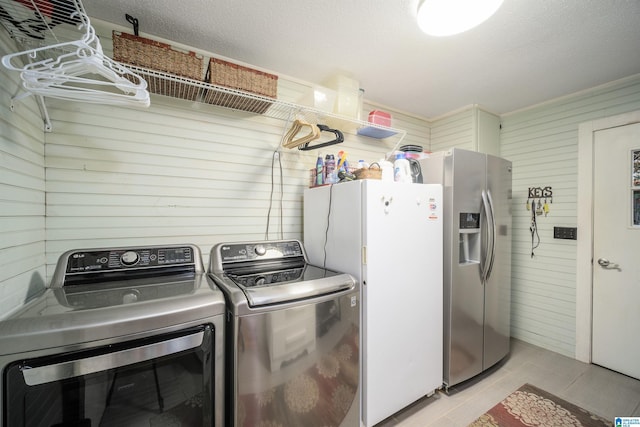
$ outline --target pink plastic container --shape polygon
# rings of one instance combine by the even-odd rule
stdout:
[[[387,127],[391,127],[391,114],[383,111],[378,110],[374,110],[369,113],[368,122],[379,125]]]

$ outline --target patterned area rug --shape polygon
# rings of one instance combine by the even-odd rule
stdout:
[[[470,424],[469,427],[587,427],[610,427],[612,423],[577,406],[529,384],[525,384]]]

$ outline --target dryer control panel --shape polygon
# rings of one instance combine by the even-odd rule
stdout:
[[[304,257],[302,246],[299,241],[266,241],[262,242],[253,242],[222,244],[219,249],[221,259],[223,264],[242,261],[281,260],[292,258]]]
[[[171,266],[190,264],[194,264],[194,250],[189,246],[172,247],[130,248],[98,250],[80,251],[75,251],[69,254],[67,260],[66,273],[74,273],[94,271],[106,271],[139,268]]]

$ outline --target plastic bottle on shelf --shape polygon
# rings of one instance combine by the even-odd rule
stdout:
[[[336,168],[335,158],[333,154],[328,154],[325,156],[324,167],[325,171],[324,178],[324,184],[332,184],[337,181],[336,176],[336,172],[335,167]]]
[[[316,166],[316,170],[315,185],[320,185],[324,184],[324,179],[323,175],[324,171],[324,163],[323,159],[322,154],[319,154],[317,159]]]
[[[378,161],[378,163],[381,169],[381,180],[385,182],[394,182],[394,166],[391,162],[386,160],[383,158]]]
[[[340,171],[349,172],[349,167],[347,159],[347,155],[348,153],[344,151],[340,151],[338,154],[339,159],[338,162],[338,174]]]
[[[369,168],[369,164],[363,160],[359,160],[358,163],[357,169],[358,167],[358,169],[362,168],[367,169]]]
[[[396,158],[394,164],[394,181],[404,183],[411,183],[412,179],[410,165],[409,161],[407,160],[404,152],[396,153]]]

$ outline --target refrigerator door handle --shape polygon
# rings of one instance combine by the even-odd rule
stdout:
[[[490,259],[490,254],[492,249],[491,242],[492,238],[491,233],[491,216],[488,198],[485,190],[482,190],[481,195],[482,197],[483,207],[487,225],[487,238],[486,242],[483,242],[484,256],[481,262],[481,279],[483,286],[487,278],[488,270]]]
[[[490,218],[490,238],[491,242],[490,245],[489,260],[485,280],[488,280],[491,275],[494,263],[495,257],[495,249],[497,237],[496,225],[495,220],[495,214],[494,205],[490,190],[487,190],[487,197],[489,204]]]

